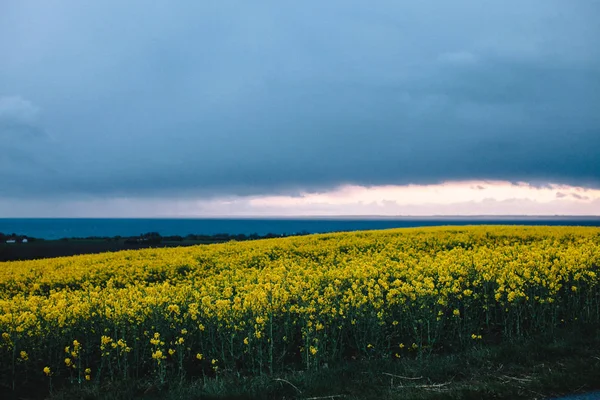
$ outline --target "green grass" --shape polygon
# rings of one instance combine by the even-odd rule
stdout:
[[[85,399],[89,400],[154,399],[180,400],[187,399],[355,399],[375,400],[494,399],[539,399],[573,393],[580,393],[600,388],[600,338],[598,330],[581,332],[561,332],[554,339],[538,337],[525,342],[496,345],[480,345],[459,354],[436,354],[409,359],[382,361],[356,360],[315,371],[291,372],[275,376],[243,376],[232,373],[190,382],[173,382],[161,388],[149,381],[123,382],[116,384],[64,388],[51,396],[51,400]]]

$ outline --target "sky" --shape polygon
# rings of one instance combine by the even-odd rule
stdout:
[[[600,215],[600,24],[600,2],[594,0],[466,1],[260,1],[156,1],[0,0],[0,217],[102,217],[302,215]]]

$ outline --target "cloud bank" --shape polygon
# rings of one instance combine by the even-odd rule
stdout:
[[[445,215],[477,216],[482,215],[526,215],[549,216],[600,215],[600,190],[564,185],[533,186],[526,183],[513,183],[502,181],[467,181],[428,185],[382,186],[342,186],[327,191],[290,195],[259,195],[245,196],[233,195],[212,199],[125,198],[54,201],[25,200],[12,204],[10,216],[0,214],[0,218],[8,216],[25,217],[169,217],[173,218],[190,217],[275,217],[344,215],[349,216],[412,216]],[[0,210],[10,208],[0,200]]]
[[[0,199],[13,205],[18,201],[81,201],[122,198],[179,200],[298,194],[330,191],[341,186],[433,185],[449,181],[504,181],[600,188],[600,93],[599,2],[522,1],[488,2],[460,0],[449,3],[434,1],[378,1],[368,4],[356,1],[302,2],[156,2],[107,0],[93,5],[71,0],[48,3],[25,1],[3,3],[0,16]]]

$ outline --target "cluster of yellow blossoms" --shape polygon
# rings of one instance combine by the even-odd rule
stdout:
[[[209,374],[241,368],[258,374],[302,363],[306,369],[348,358],[402,358],[450,344],[455,347],[484,344],[487,337],[520,337],[570,324],[599,322],[600,229],[573,227],[479,227],[448,227],[341,233],[167,249],[151,249],[31,261],[0,263],[0,376],[18,380],[20,370],[36,370],[39,375],[56,376],[77,373],[81,380],[100,379],[118,379],[155,374],[163,379],[169,374]],[[62,348],[68,354],[61,361]],[[17,368],[11,368],[18,356]]]

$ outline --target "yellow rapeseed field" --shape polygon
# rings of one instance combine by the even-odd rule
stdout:
[[[329,234],[192,247],[130,251],[31,261],[0,263],[0,377],[8,387],[22,379],[67,380],[84,384],[146,376],[164,382],[170,378],[220,374],[230,371],[259,374],[291,369],[309,369],[344,360],[414,357],[440,350],[446,351],[528,336],[575,324],[597,324],[600,319],[599,271],[600,267],[600,229],[575,227],[530,227],[482,226],[426,228]]]

